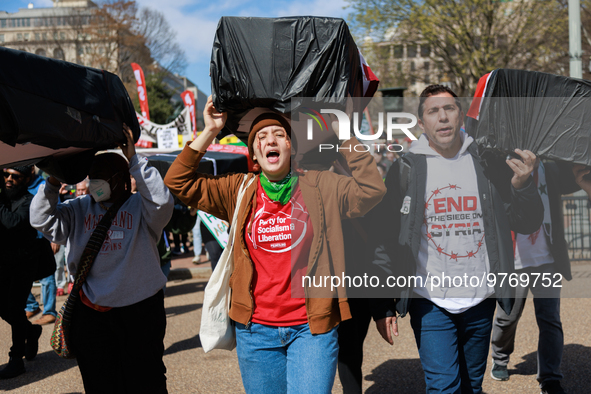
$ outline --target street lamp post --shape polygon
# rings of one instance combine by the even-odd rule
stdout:
[[[580,0],[568,0],[569,16],[569,45],[570,67],[570,77],[582,79],[582,61],[581,30],[580,7]]]

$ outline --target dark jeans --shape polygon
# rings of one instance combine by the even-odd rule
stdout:
[[[215,239],[205,242],[205,248],[209,254],[210,262],[212,270],[212,271],[216,269],[215,268],[220,258],[223,251],[221,247]]]
[[[79,301],[75,310],[71,330],[72,344],[76,352],[78,365],[82,376],[86,394],[99,393],[145,393],[154,394],[167,393],[166,384],[166,368],[162,360],[164,349],[163,341],[166,328],[166,320],[163,291],[161,290],[153,296],[133,305],[112,309],[106,312],[98,312]]]
[[[536,287],[516,287],[515,303],[509,316],[499,306],[497,310],[492,335],[491,345],[493,361],[498,365],[507,366],[514,347],[517,325],[524,309],[527,295],[531,289],[533,296],[534,310],[539,330],[538,341],[537,366],[537,380],[542,384],[555,380],[561,380],[563,376],[560,370],[563,351],[564,337],[560,316],[560,287],[544,287],[539,280]],[[534,283],[536,278],[533,274],[548,272],[555,274],[551,267],[543,266],[545,270],[540,267],[533,267],[515,271],[519,275],[527,274],[531,277],[529,283]]]
[[[486,367],[494,312],[496,303],[494,298],[489,298],[474,306],[462,313],[453,314],[437,306],[432,302],[423,298],[413,298],[410,304],[411,325],[414,332],[426,381],[427,393],[471,393],[475,394],[482,393],[482,383]]]
[[[175,251],[178,252],[180,251],[180,247],[187,248],[188,240],[188,236],[186,233],[182,234],[178,234],[172,233],[173,236],[174,248]]]
[[[25,316],[25,309],[28,296],[33,282],[28,273],[18,265],[18,262],[10,261],[0,266],[2,272],[0,275],[0,317],[7,322],[11,326],[12,336],[12,346],[10,352],[10,357],[21,359],[25,353],[25,347],[26,341],[31,332],[32,325]]]
[[[369,304],[371,299],[349,299],[348,301],[352,316],[352,319],[341,322],[338,329],[339,350],[338,361],[338,373],[343,389],[344,394],[362,393],[362,381],[363,345],[371,320],[371,316]]]

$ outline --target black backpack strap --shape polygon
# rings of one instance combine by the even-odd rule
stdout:
[[[408,161],[405,157],[399,159],[400,161],[399,169],[400,173],[400,184],[401,196],[405,196],[409,186],[411,165]]]
[[[24,194],[21,198],[17,200],[12,202],[11,207],[11,211],[14,212],[23,204],[28,200],[32,200],[34,198],[33,197],[29,192],[25,193]]]

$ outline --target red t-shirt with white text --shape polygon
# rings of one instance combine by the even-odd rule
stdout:
[[[290,326],[308,323],[304,294],[301,277],[306,274],[309,254],[313,238],[312,224],[303,199],[299,185],[297,185],[292,197],[285,206],[273,201],[267,196],[259,181],[257,191],[257,208],[251,234],[248,234],[248,225],[245,231],[246,245],[254,265],[252,284],[254,307],[252,321],[256,323],[275,326]],[[251,223],[252,211],[248,217],[248,223]],[[294,276],[294,282],[290,279]]]

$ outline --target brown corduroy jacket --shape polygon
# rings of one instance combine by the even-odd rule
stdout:
[[[353,177],[347,177],[327,171],[308,171],[299,176],[299,183],[303,198],[311,218],[314,234],[308,262],[307,275],[317,278],[316,283],[326,276],[336,275],[340,277],[345,271],[344,247],[341,220],[361,216],[380,202],[386,191],[372,156],[365,152],[355,152],[353,146],[358,140],[352,139],[343,144],[340,150],[352,171]],[[197,173],[198,164],[205,152],[198,152],[186,146],[169,169],[164,181],[173,193],[186,204],[230,222],[234,213],[238,191],[245,174],[229,174],[214,176]],[[234,269],[230,282],[232,292],[230,318],[245,325],[250,322],[253,312],[253,305],[251,284],[254,268],[243,236],[248,226],[248,213],[256,209],[256,197],[258,179],[247,189],[237,213],[237,234],[239,241],[233,251]],[[311,333],[316,334],[328,332],[342,321],[352,318],[343,288],[330,289],[330,279],[327,287],[317,288],[306,285],[306,309]],[[248,174],[249,178],[258,175]]]

